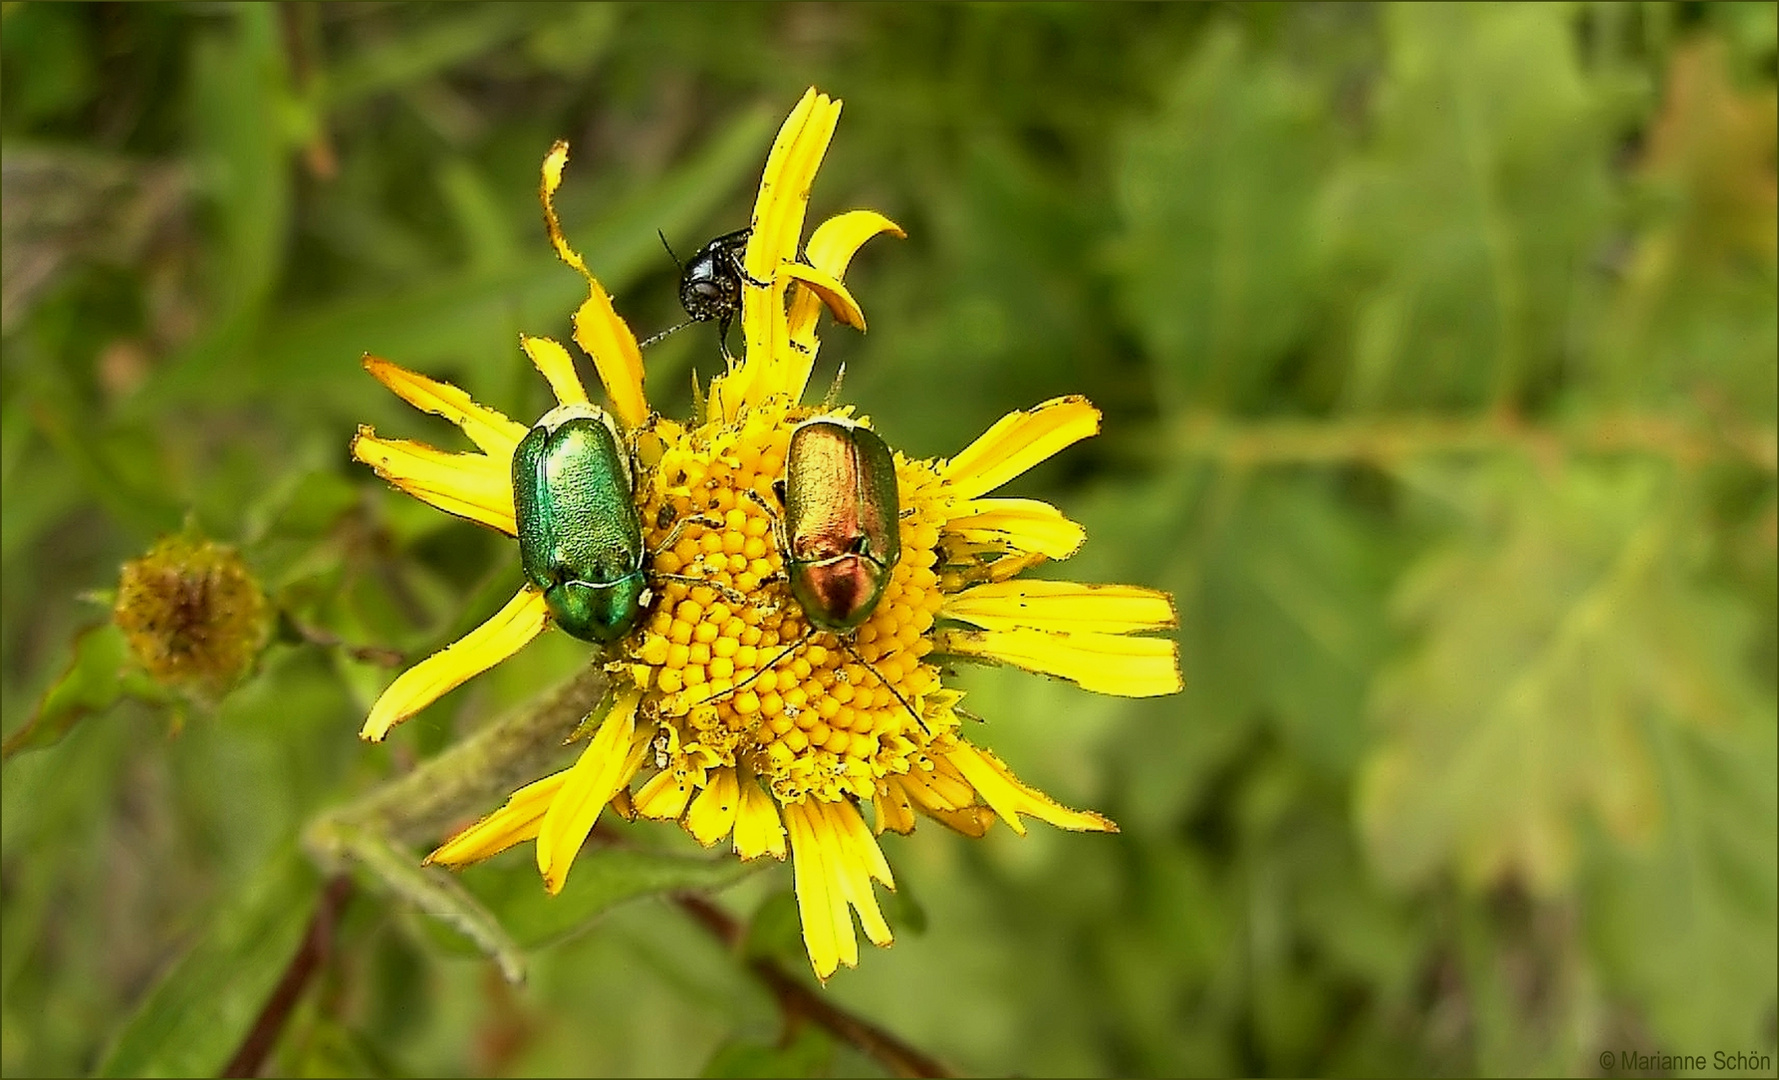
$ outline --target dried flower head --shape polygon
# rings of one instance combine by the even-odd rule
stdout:
[[[252,572],[234,548],[186,534],[164,537],[144,556],[124,564],[112,617],[124,633],[135,657],[157,682],[212,698],[220,697],[250,669],[268,639],[267,599]]]

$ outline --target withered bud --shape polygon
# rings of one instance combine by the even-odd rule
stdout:
[[[115,622],[123,630],[134,655],[152,677],[164,685],[194,690],[209,698],[219,697],[250,669],[268,638],[267,599],[250,570],[234,548],[188,535],[176,535],[160,539],[146,556],[124,564],[113,614]]]

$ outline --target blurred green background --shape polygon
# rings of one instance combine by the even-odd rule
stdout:
[[[810,83],[847,102],[811,215],[869,205],[909,231],[866,247],[848,277],[871,333],[829,330],[815,393],[845,359],[845,395],[910,455],[949,455],[1008,409],[1079,391],[1105,408],[1105,433],[1016,483],[1088,524],[1090,543],[1059,574],[1163,586],[1178,596],[1186,692],[1169,700],[1117,701],[1000,669],[964,673],[984,742],[1057,798],[1110,813],[1123,833],[961,839],[934,825],[884,844],[903,888],[889,910],[900,939],[823,992],[970,1074],[1602,1073],[1601,1052],[1774,1053],[1776,1016],[1776,230],[1774,5],[1308,6],[5,4],[0,94],[3,159],[3,725],[71,724],[66,739],[5,763],[0,1065],[8,1075],[217,1069],[285,963],[319,880],[291,852],[303,821],[443,746],[587,660],[585,647],[555,634],[370,748],[354,732],[391,670],[284,634],[215,712],[129,692],[93,633],[121,564],[185,521],[243,550],[290,623],[418,656],[488,615],[518,581],[511,544],[392,492],[345,456],[354,425],[460,445],[361,373],[364,350],[446,379],[526,421],[549,399],[515,344],[520,330],[563,338],[584,286],[543,241],[536,170],[552,139],[572,140],[564,224],[640,337],[678,319],[660,228],[682,254],[744,222],[774,126]],[[517,989],[364,891],[269,1065],[283,1075],[866,1073],[872,1061],[806,1032],[781,1054],[773,998],[673,905],[640,899],[538,953]],[[709,328],[692,328],[649,351],[651,397],[672,415],[719,362]],[[789,869],[771,866],[718,897],[782,938]],[[622,827],[639,847],[697,851],[669,824]],[[469,875],[528,874],[529,846]]]

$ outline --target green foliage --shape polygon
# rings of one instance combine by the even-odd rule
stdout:
[[[539,887],[534,863],[513,858],[464,871],[465,890],[485,905],[522,947],[535,950],[581,932],[613,906],[638,897],[723,888],[751,875],[758,868],[732,859],[697,858],[670,853],[611,849],[589,854],[576,862],[574,871],[561,893],[552,898]]]
[[[293,850],[256,872],[252,881],[211,916],[201,935],[149,992],[115,1037],[94,1072],[102,1077],[215,1075],[230,1060],[303,935],[313,903],[315,874]]]
[[[1122,833],[962,839],[935,825],[884,842],[900,891],[881,895],[898,941],[816,992],[970,1074],[1591,1073],[1603,1052],[1775,1051],[1779,525],[1779,213],[1773,5],[1270,6],[1146,5],[17,5],[0,14],[0,141],[5,173],[0,385],[0,701],[7,751],[0,821],[0,1069],[9,1074],[213,1074],[229,1057],[289,960],[320,885],[290,853],[304,825],[466,736],[588,662],[584,646],[552,634],[368,749],[353,734],[398,663],[436,651],[493,612],[519,583],[514,545],[391,492],[345,455],[356,424],[457,447],[455,432],[395,401],[359,369],[365,351],[452,381],[521,421],[544,410],[547,392],[515,345],[519,332],[565,337],[584,284],[544,243],[536,168],[553,139],[572,140],[563,222],[639,337],[679,318],[660,229],[681,252],[742,223],[775,122],[809,83],[847,100],[810,212],[879,207],[910,234],[865,248],[847,276],[872,332],[826,331],[815,393],[846,363],[843,394],[910,456],[948,456],[1009,409],[1079,391],[1105,409],[1104,434],[1011,484],[1005,494],[1048,497],[1090,530],[1066,577],[1151,584],[1176,594],[1186,692],[1123,702],[1001,669],[962,672],[979,739],[1058,800],[1107,812]],[[521,849],[455,876],[416,866],[427,837],[353,838],[409,899],[361,889],[269,1067],[291,1075],[853,1075],[882,1065],[777,1004],[751,964],[805,974],[788,870],[700,853],[670,825],[618,823],[551,900]],[[277,635],[244,685],[176,731],[84,599],[186,518],[239,549],[278,612]],[[649,349],[650,400],[673,416],[722,360],[695,329]],[[658,896],[704,892],[748,929],[733,949]],[[528,975],[509,988],[458,934]]]
[[[114,623],[108,622],[79,631],[72,642],[72,656],[65,670],[47,690],[26,721],[6,737],[3,754],[8,758],[20,752],[51,746],[60,741],[77,722],[88,715],[106,712],[127,694],[133,693],[152,700],[161,696],[140,671],[131,671],[128,646],[123,634]]]

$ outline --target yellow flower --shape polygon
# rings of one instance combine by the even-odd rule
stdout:
[[[812,627],[786,585],[772,507],[794,427],[824,411],[800,405],[819,344],[815,331],[821,309],[862,330],[865,319],[840,280],[853,253],[873,235],[901,230],[872,211],[845,212],[818,227],[798,257],[806,201],[841,106],[811,89],[783,125],[766,164],[744,261],[743,356],[712,382],[697,425],[651,415],[636,340],[559,229],[552,202],[567,154],[560,143],[545,160],[542,193],[549,232],[560,258],[586,275],[591,293],[574,318],[575,340],[590,354],[639,464],[636,497],[650,552],[654,601],[633,632],[610,649],[614,695],[575,765],[516,791],[504,806],[446,842],[430,860],[458,867],[531,839],[546,887],[559,891],[583,842],[607,804],[647,818],[674,819],[706,846],[729,841],[740,858],[791,857],[806,946],[819,978],[858,961],[852,913],[876,945],[892,941],[871,884],[895,885],[874,833],[911,831],[919,812],[969,836],[982,836],[997,818],[1022,835],[1026,815],[1069,829],[1115,831],[1108,818],[1064,807],[1017,779],[1001,760],[960,735],[958,691],[944,688],[935,655],[1011,664],[1109,694],[1149,697],[1181,689],[1175,643],[1141,634],[1175,625],[1170,597],[1146,588],[1016,579],[1022,569],[1075,552],[1085,532],[1043,501],[990,497],[993,490],[1099,428],[1099,412],[1081,397],[1060,398],[1007,416],[950,461],[896,458],[901,554],[869,619],[845,638]],[[441,509],[514,534],[509,458],[526,429],[448,386],[370,358],[368,370],[408,402],[457,422],[481,452],[454,454],[361,431],[352,452],[397,486]],[[375,704],[362,734],[372,740],[462,682],[514,653],[549,623],[542,597],[527,587],[481,628],[401,676]],[[562,345],[529,337],[522,344],[564,404],[588,400]]]

